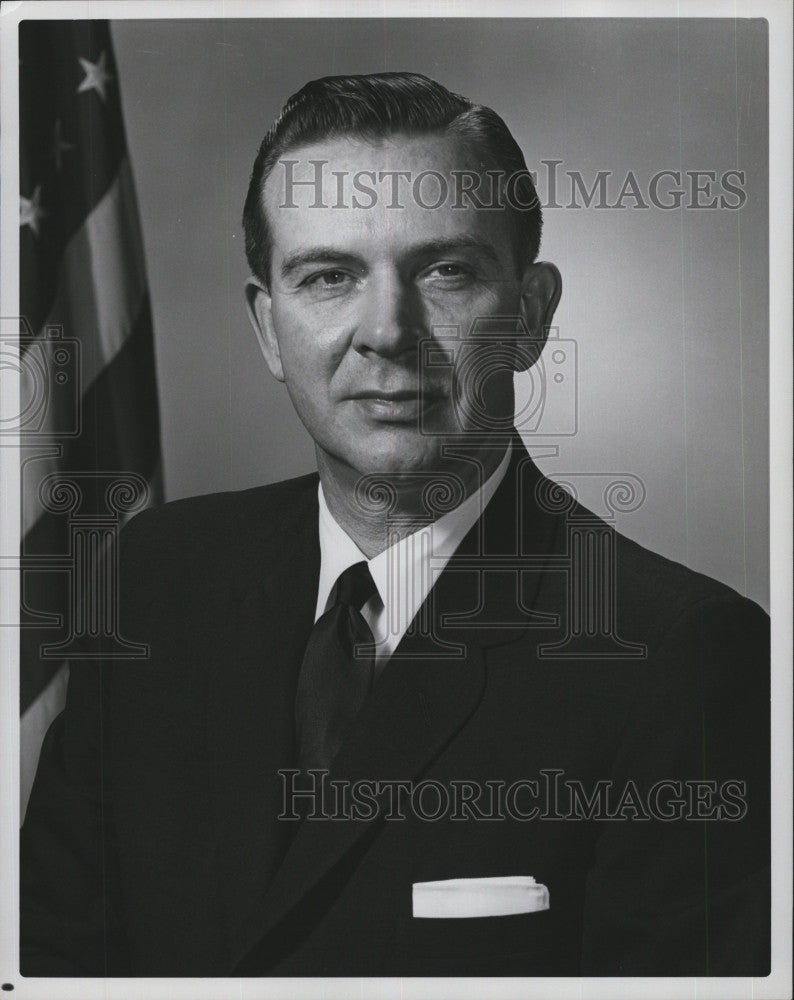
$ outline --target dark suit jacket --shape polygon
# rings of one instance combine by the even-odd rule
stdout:
[[[510,469],[492,502],[434,588],[427,606],[433,634],[406,636],[331,769],[334,778],[494,782],[536,781],[544,818],[423,817],[409,808],[401,820],[280,821],[283,783],[276,770],[293,767],[295,681],[313,619],[319,568],[316,475],[257,489],[180,501],[137,516],[123,533],[121,626],[125,638],[150,643],[149,660],[73,664],[66,708],[47,735],[22,834],[23,975],[170,976],[764,975],[768,971],[769,659],[766,615],[730,589],[622,539],[577,504],[566,504],[516,444]],[[546,912],[462,919],[414,919],[411,884],[438,879],[530,874],[550,890]],[[590,796],[606,781],[614,817],[568,818],[570,780]],[[658,807],[667,811],[679,791],[701,819],[644,817],[650,788],[665,779]],[[560,800],[543,805],[543,784],[556,770]],[[529,815],[532,786],[524,786],[514,807]],[[597,584],[581,567],[599,565]]]

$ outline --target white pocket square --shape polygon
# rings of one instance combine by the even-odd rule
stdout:
[[[462,918],[496,916],[536,912],[549,909],[549,893],[547,887],[530,876],[503,876],[505,877],[464,878],[427,882],[414,883],[412,894],[413,918]]]

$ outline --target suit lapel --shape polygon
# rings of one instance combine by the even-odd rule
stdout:
[[[277,769],[291,766],[294,759],[294,701],[297,674],[313,620],[319,567],[316,489],[315,485],[285,500],[283,511],[254,510],[252,518],[240,524],[237,542],[242,553],[236,561],[230,554],[232,599],[217,644],[205,651],[208,668],[207,714],[208,778],[218,851],[219,871],[228,940],[238,940],[251,911],[255,909],[284,856],[293,827],[278,821],[281,791]]]
[[[511,445],[511,463],[489,506],[458,548],[441,578],[453,576],[459,580],[456,587],[437,588],[437,593],[431,595],[442,627],[486,648],[519,640],[528,629],[549,627],[559,624],[559,616],[538,609],[538,595],[551,559],[557,554],[565,536],[560,530],[560,522],[539,499],[549,481],[544,478],[528,455],[519,435],[515,432]]]
[[[550,554],[556,540],[556,520],[538,511],[533,500],[529,527],[522,516],[541,477],[520,443],[514,443],[511,466],[483,518],[473,527],[428,597],[423,616],[434,625],[427,634],[408,634],[385,668],[350,737],[335,760],[329,779],[351,781],[417,780],[466,723],[481,700],[486,680],[485,648],[518,640],[531,625],[549,625],[549,615],[539,615],[536,622],[530,609],[539,586],[545,554]],[[235,975],[260,974],[274,954],[267,937],[366,835],[377,835],[378,822],[306,820],[300,825],[274,878],[230,951]],[[528,557],[530,550],[538,557],[534,578],[527,583],[517,565],[517,556]]]

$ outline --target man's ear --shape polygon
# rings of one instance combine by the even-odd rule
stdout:
[[[251,276],[245,282],[245,293],[247,312],[261,350],[271,373],[279,381],[285,381],[277,337],[275,331],[272,316],[272,301],[269,292],[257,278]]]
[[[538,359],[547,339],[553,318],[562,293],[562,279],[559,271],[555,265],[548,262],[537,262],[527,266],[523,275],[521,297],[521,316],[526,326],[529,336],[529,341],[524,339],[517,345],[519,362],[516,370],[525,370],[531,367]]]

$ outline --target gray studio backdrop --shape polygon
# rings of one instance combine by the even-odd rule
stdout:
[[[314,469],[313,451],[281,385],[270,379],[249,328],[241,296],[246,270],[240,215],[257,143],[288,96],[313,77],[400,69],[422,72],[501,113],[524,150],[547,211],[541,256],[559,265],[565,288],[557,317],[564,381],[547,429],[571,431],[571,406],[576,406],[576,433],[539,439],[558,448],[538,463],[548,475],[576,483],[573,473],[627,473],[641,480],[647,495],[638,510],[618,517],[619,529],[653,549],[718,578],[768,607],[768,459],[767,26],[764,20],[326,20],[112,21],[130,152],[139,198],[154,316],[168,499],[274,481]],[[599,477],[579,477],[582,500],[598,505]],[[648,190],[659,171],[681,172],[658,178],[654,199]]]

